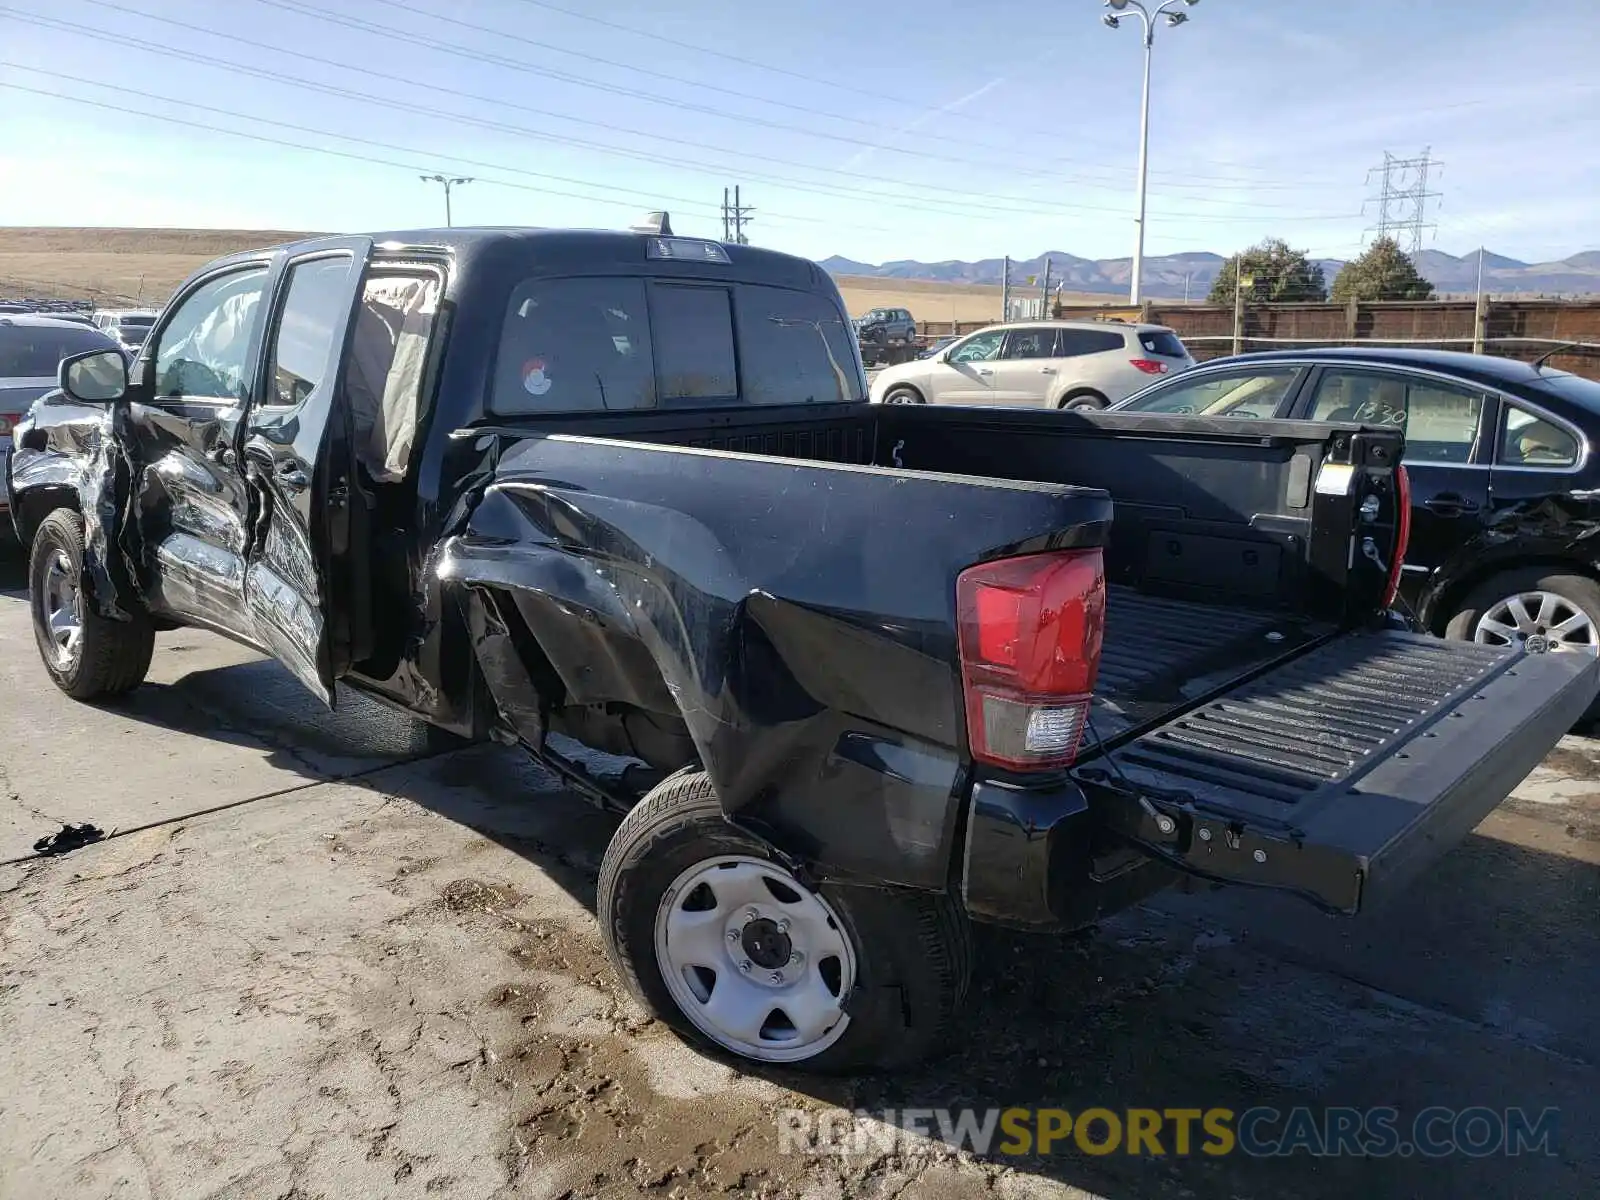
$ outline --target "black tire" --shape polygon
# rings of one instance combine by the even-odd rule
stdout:
[[[135,612],[125,621],[105,618],[96,612],[83,591],[84,525],[81,515],[69,509],[56,509],[41,522],[35,534],[29,557],[30,604],[36,638],[44,666],[56,686],[76,700],[89,701],[123,694],[139,686],[145,679],[153,655],[154,631],[146,615]],[[59,656],[47,616],[46,582],[58,555],[65,557],[64,571],[77,590],[81,629],[76,653],[66,660]]]
[[[1065,410],[1103,410],[1109,406],[1109,400],[1103,395],[1094,391],[1078,391],[1064,397],[1061,401],[1059,407]]]
[[[912,1065],[949,1042],[948,1031],[964,1000],[972,963],[971,928],[951,895],[824,883],[818,893],[838,915],[857,958],[857,980],[845,1007],[851,1023],[839,1038],[811,1058],[785,1063],[788,1068],[831,1074],[898,1069]],[[665,893],[686,869],[723,854],[773,860],[764,846],[726,821],[708,777],[701,771],[685,771],[668,778],[649,793],[621,824],[605,853],[598,883],[598,915],[610,956],[625,986],[649,1014],[711,1050],[749,1062],[762,1061],[719,1046],[700,1032],[668,991],[655,950],[655,919]]]
[[[1472,641],[1480,618],[1501,601],[1519,593],[1540,591],[1555,594],[1585,614],[1596,628],[1600,630],[1600,584],[1591,578],[1550,567],[1527,567],[1508,571],[1492,576],[1473,588],[1446,621],[1444,636],[1451,640]]]
[[[883,404],[926,404],[925,398],[916,388],[903,385],[893,387],[885,394]]]

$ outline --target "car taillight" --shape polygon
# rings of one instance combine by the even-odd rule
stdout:
[[[1411,524],[1411,496],[1408,473],[1402,464],[1395,471],[1397,515],[1397,535],[1382,605],[1387,610],[1396,600],[1403,571],[1404,560],[1408,547]]]
[[[1107,589],[1101,549],[1029,555],[971,567],[957,578],[957,607],[968,739],[975,760],[1018,770],[1060,767],[1074,762],[1088,715],[1101,652]]]
[[[1141,358],[1131,360],[1131,365],[1147,375],[1159,375],[1167,373],[1170,369],[1167,363],[1158,360]]]
[[[2,413],[0,417],[0,437],[10,437],[16,425],[22,418],[22,414],[12,413]]]

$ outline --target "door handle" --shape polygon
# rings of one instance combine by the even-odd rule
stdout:
[[[279,464],[276,471],[277,478],[284,484],[292,488],[303,489],[310,485],[310,479],[298,462],[288,461]]]
[[[1053,375],[1057,373],[1056,369],[1051,367],[1041,367],[1039,370],[1041,374],[1049,375]]]
[[[993,372],[991,369],[981,368],[977,368],[975,373],[981,376],[991,376]]]
[[[1423,506],[1436,515],[1448,518],[1458,517],[1476,512],[1479,507],[1477,503],[1457,494],[1445,493],[1425,501]]]

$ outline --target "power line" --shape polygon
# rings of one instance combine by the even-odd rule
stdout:
[[[709,172],[721,172],[732,168],[627,149],[551,134],[510,123],[480,118],[322,83],[234,61],[174,49],[134,37],[120,36],[48,18],[34,17],[0,6],[0,13],[30,23],[63,28],[77,35],[110,42],[124,49],[137,48],[308,90],[371,104],[389,110],[402,109],[435,118],[547,142],[579,146],[627,158]],[[1048,215],[1064,210],[1112,213],[1120,210],[1099,206],[1056,203],[1037,207],[1005,201],[1004,197],[979,197],[971,201],[959,199],[910,200],[895,193],[815,184],[786,177],[745,172],[750,177],[829,198],[860,199],[879,205],[943,216],[989,216],[999,212],[1030,216]],[[205,105],[191,105],[206,111],[245,120],[417,154],[427,152]],[[166,103],[190,105],[189,101],[54,72],[43,72],[18,65],[20,69]],[[609,187],[605,182],[507,167],[501,164],[448,155],[461,162],[587,187]],[[1232,223],[1258,219],[1253,216],[1228,216],[1212,213],[1174,213],[1167,219]],[[769,217],[805,223],[828,223],[822,218],[772,212]],[[700,202],[633,190],[653,202],[663,200],[695,204]],[[1299,216],[1278,218],[1287,221],[1343,219],[1343,215]],[[392,76],[383,76],[413,88],[415,82]],[[494,103],[487,97],[476,98],[485,103]]]
[[[1428,201],[1441,198],[1441,193],[1428,191],[1430,169],[1442,165],[1431,157],[1431,148],[1425,148],[1418,157],[1401,159],[1386,151],[1383,164],[1367,172],[1369,185],[1374,174],[1380,175],[1379,192],[1368,201],[1377,205],[1377,224],[1369,229],[1381,239],[1392,238],[1413,256],[1421,250],[1424,230],[1436,230],[1438,226],[1426,220]]]
[[[287,48],[132,8],[105,0],[80,0],[84,3],[138,19],[141,24],[157,23],[249,47],[253,52],[274,51],[296,61],[311,62],[399,84],[414,92],[418,86],[416,78],[393,75],[364,66],[319,56],[300,46]],[[15,9],[0,8],[1,12],[23,21],[121,45],[134,45],[162,54],[274,78],[287,78],[248,65],[183,51],[164,43],[158,44],[55,18],[27,14]],[[637,128],[561,113],[498,97],[485,96],[437,84],[427,84],[427,91],[456,96],[496,108],[509,108],[565,122],[638,137]],[[655,132],[651,140],[737,156],[829,175],[860,179],[881,187],[883,175],[857,172],[843,168],[823,167]],[[400,37],[411,43],[516,70],[530,69],[525,64],[495,56],[483,56],[471,49],[385,30],[368,22],[357,23],[302,8],[291,10],[302,16],[335,21],[375,35]],[[1124,184],[1063,175],[1044,177],[1052,181],[1059,179],[1086,188],[1120,192]],[[1216,190],[1199,176],[1186,176],[1191,182],[1162,184],[1165,191],[1201,190],[1207,192]],[[605,144],[568,139],[569,143],[608,153],[637,157],[636,153]],[[1252,183],[1249,190],[1302,190],[1312,185],[1304,182],[1292,185]],[[1226,204],[1226,200],[1201,195],[1184,197],[1191,203]],[[683,164],[681,160],[663,160],[721,172],[736,168],[696,163]],[[331,86],[295,79],[295,84],[328,90]],[[522,133],[560,141],[556,136],[523,129]],[[984,198],[1007,201],[1027,198],[989,195]],[[362,94],[335,88],[329,94],[348,94],[363,98]],[[1256,204],[1258,208],[1282,207],[1289,210],[1299,206]],[[1062,205],[1051,200],[1049,210],[1056,211]],[[1114,211],[1080,206],[1089,211]],[[260,0],[271,5],[275,0]]]
[[[712,57],[871,99],[886,101],[911,108],[925,110],[930,106],[925,102],[823,78],[724,51],[560,6],[544,0],[516,0],[522,3],[654,42],[685,49]],[[944,118],[993,127],[993,119],[958,112],[944,113]],[[1027,132],[1050,137],[1060,137],[1061,128],[1025,127]],[[1217,159],[1213,161],[1245,170],[1266,170],[1231,160]],[[1127,170],[1117,165],[1110,169]],[[1184,172],[1183,178],[1195,178]],[[1064,162],[1081,160],[1059,159]]]
[[[1059,172],[1041,170],[992,159],[979,159],[815,129],[668,97],[657,93],[605,82],[427,36],[403,31],[365,19],[319,10],[300,0],[255,0],[260,4],[307,18],[380,37],[577,86],[761,128],[786,132],[874,151],[950,165],[1001,168],[1012,174],[1047,180],[1067,179]],[[434,19],[470,28],[496,39],[521,42],[543,52],[552,49],[546,43],[487,26],[434,15]],[[1253,180],[1239,179],[1232,183],[1253,188],[1261,186]],[[1185,180],[1199,182],[1202,177],[1185,173]],[[1107,165],[1107,169],[1122,172],[1126,169]],[[1211,182],[1231,182],[1217,176]],[[887,132],[898,135],[898,131],[879,126]],[[805,109],[815,115],[833,115]],[[377,0],[381,3],[393,3],[397,0]]]

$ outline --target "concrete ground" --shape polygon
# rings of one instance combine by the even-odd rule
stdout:
[[[1600,743],[1574,737],[1398,906],[1380,917],[1346,924],[1256,894],[1171,895],[1073,940],[981,932],[974,996],[950,1055],[906,1077],[829,1082],[734,1071],[643,1019],[615,987],[593,920],[595,869],[611,825],[512,752],[485,746],[425,757],[409,723],[361,702],[329,718],[277,666],[199,633],[163,635],[149,685],[116,707],[77,706],[46,684],[13,565],[0,604],[0,1198],[569,1196],[1060,1197],[1593,1197],[1600,1176]],[[976,1106],[1235,1107],[1263,1104],[1560,1109],[1554,1155],[1384,1159],[1097,1157],[1071,1150],[1002,1162],[943,1153],[778,1154],[780,1109]],[[32,842],[67,822],[92,821],[115,836],[57,859],[32,857]]]

